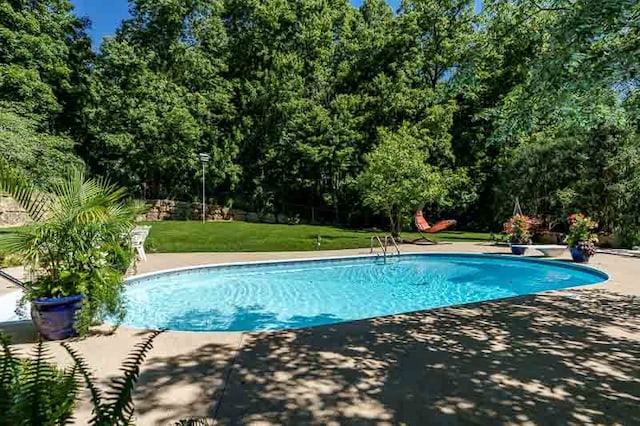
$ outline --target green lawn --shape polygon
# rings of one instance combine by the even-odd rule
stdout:
[[[166,221],[147,223],[153,227],[146,244],[148,252],[217,252],[284,251],[294,251],[315,250],[317,246],[317,238],[320,234],[320,250],[369,247],[371,232],[351,230],[326,226],[262,224],[243,222],[209,222],[204,224],[193,221]],[[486,233],[450,231],[432,235],[433,239],[440,241],[487,241],[490,235]],[[419,238],[418,234],[406,233],[401,236],[408,239]]]

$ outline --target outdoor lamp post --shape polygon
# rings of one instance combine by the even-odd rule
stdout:
[[[199,156],[202,166],[202,223],[205,224],[206,214],[206,207],[205,186],[205,167],[210,159],[210,155],[206,153],[200,153]]]

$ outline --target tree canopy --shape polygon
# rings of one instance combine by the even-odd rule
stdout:
[[[480,11],[473,0],[403,0],[396,12],[383,0],[366,0],[357,9],[347,0],[162,0],[130,0],[131,15],[94,54],[85,31],[90,22],[75,15],[69,0],[10,0],[0,4],[0,143],[24,148],[24,153],[3,151],[1,160],[41,180],[68,163],[85,162],[94,174],[107,175],[142,198],[198,199],[201,175],[198,152],[212,155],[206,171],[208,199],[261,212],[294,214],[317,219],[360,226],[388,215],[391,208],[396,226],[401,215],[424,204],[429,214],[456,217],[461,226],[496,230],[509,214],[516,195],[528,213],[543,217],[550,226],[564,221],[568,213],[579,210],[595,217],[604,231],[615,231],[631,242],[638,240],[640,196],[640,6],[634,0],[484,0]],[[40,152],[51,161],[33,161]]]

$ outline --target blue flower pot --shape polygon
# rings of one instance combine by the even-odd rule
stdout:
[[[31,314],[32,320],[40,334],[47,340],[59,340],[77,336],[78,334],[74,326],[77,313],[81,309],[82,303],[83,295],[74,295],[60,298],[43,298],[32,301],[31,306]]]
[[[516,247],[511,246],[511,250],[512,254],[517,255],[524,255],[527,249],[526,248]]]
[[[587,263],[589,260],[589,256],[585,256],[584,252],[576,247],[571,247],[570,249],[572,258],[574,262],[579,263]]]

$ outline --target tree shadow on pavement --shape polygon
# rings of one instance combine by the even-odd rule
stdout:
[[[244,424],[255,422],[270,424],[536,424],[640,424],[640,365],[640,302],[637,297],[620,295],[602,290],[582,289],[569,292],[530,296],[293,331],[248,334],[233,366],[217,415],[219,424]],[[190,354],[183,362],[198,363],[201,358],[199,354]]]

